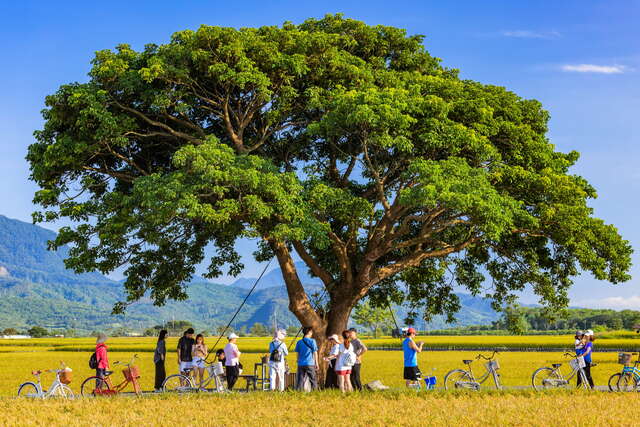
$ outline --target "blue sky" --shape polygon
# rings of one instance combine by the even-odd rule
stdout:
[[[339,12],[371,24],[383,24],[406,28],[410,34],[424,34],[426,48],[448,66],[460,69],[462,77],[504,86],[524,97],[539,99],[551,114],[550,138],[560,151],[578,150],[583,156],[573,171],[587,178],[598,190],[599,198],[592,203],[598,216],[617,226],[622,234],[639,251],[640,229],[637,218],[640,205],[640,169],[637,165],[640,149],[637,143],[640,136],[640,1],[460,1],[454,2],[432,1],[267,1],[253,2],[178,1],[42,2],[24,1],[0,3],[0,41],[3,47],[0,74],[0,214],[29,222],[32,209],[31,200],[35,187],[28,179],[28,167],[24,159],[27,146],[32,142],[32,132],[43,124],[40,115],[44,97],[65,83],[85,80],[94,51],[125,43],[141,49],[145,43],[165,43],[173,32],[205,24],[237,27],[271,25]],[[634,279],[627,284],[615,286],[595,281],[588,275],[580,276],[571,292],[572,302],[584,306],[640,309],[640,268],[634,266]],[[248,259],[246,275],[257,275],[262,268]],[[524,302],[535,302],[530,295],[524,295]],[[640,264],[640,254],[635,254],[635,265]],[[250,254],[250,244],[240,245]]]

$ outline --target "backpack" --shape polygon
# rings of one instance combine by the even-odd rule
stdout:
[[[356,356],[353,352],[347,351],[346,351],[344,355],[344,359],[343,364],[348,367],[352,367],[356,362]]]
[[[89,363],[88,362],[90,369],[97,369],[98,367],[98,362],[97,357],[95,352],[90,356]]]
[[[277,348],[276,348],[272,351],[270,355],[270,359],[269,359],[271,362],[278,363],[282,362],[282,354],[279,350],[282,343],[280,343]]]

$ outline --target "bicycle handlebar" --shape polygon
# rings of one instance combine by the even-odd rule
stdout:
[[[496,356],[494,355],[499,354],[499,352],[495,350],[494,350],[491,356],[487,357],[482,354],[478,354],[478,355],[476,358],[476,360],[482,359],[487,360],[491,360]]]
[[[134,354],[132,358],[129,363],[122,362],[120,361],[116,361],[112,364],[117,365],[122,365],[127,367],[131,367],[134,363],[138,356],[137,354]]]

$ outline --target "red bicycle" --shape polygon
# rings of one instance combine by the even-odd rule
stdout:
[[[136,394],[141,396],[142,392],[138,380],[140,377],[138,368],[133,364],[138,356],[134,355],[129,363],[125,363],[117,361],[113,365],[119,365],[126,366],[123,370],[124,381],[114,386],[110,377],[114,371],[106,371],[104,377],[92,376],[84,380],[81,386],[81,395],[84,397],[109,396],[115,395],[121,392],[131,383]]]

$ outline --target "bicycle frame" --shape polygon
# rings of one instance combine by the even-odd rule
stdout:
[[[55,378],[50,386],[48,390],[45,391],[42,386],[41,378],[41,374],[39,373],[35,375],[37,381],[35,382],[37,393],[37,395],[31,397],[42,398],[47,398],[55,395],[56,389],[67,386],[60,381],[59,374],[59,370],[48,370],[44,372],[55,373]]]
[[[559,379],[570,383],[573,378],[577,375],[580,375],[583,385],[590,388],[590,385],[588,384],[586,376],[584,372],[583,368],[579,367],[580,368],[573,368],[569,376],[565,377],[562,373],[559,365],[557,368],[553,368],[553,373],[558,375]]]
[[[215,389],[219,391],[223,389],[223,386],[219,376],[213,373],[213,369],[212,364],[207,364],[205,371],[207,376],[199,383],[196,382],[193,376],[187,375],[183,372],[182,374],[191,381],[191,388],[196,389],[206,389],[208,385],[210,385],[213,380],[215,387]],[[187,373],[189,374],[193,373],[193,370],[191,370]]]

